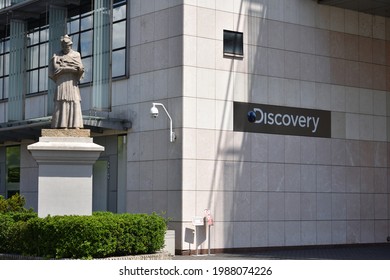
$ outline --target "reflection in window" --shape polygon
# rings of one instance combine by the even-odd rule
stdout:
[[[0,41],[0,99],[3,99],[8,97],[8,82],[9,68],[9,38],[1,40]]]
[[[89,57],[85,58],[84,58],[82,62],[85,69],[85,71],[83,77],[81,81],[81,83],[88,83],[92,81],[92,56]]]
[[[6,98],[8,98],[9,86],[9,76],[8,76],[4,78],[3,85],[4,93],[3,97]]]
[[[48,68],[46,67],[39,70],[39,80],[40,90],[42,91],[46,91],[48,88]]]
[[[79,32],[79,19],[75,19],[77,20],[73,20],[68,23],[68,33],[71,34],[78,32]]]
[[[27,35],[27,73],[28,83],[27,94],[31,94],[46,91],[47,89],[47,83],[41,83],[47,81],[47,77],[41,75],[47,75],[48,55],[48,27],[47,25],[35,28],[29,31]]]
[[[239,32],[224,30],[223,33],[223,49],[224,55],[233,56],[243,56],[243,33]]]
[[[9,62],[9,49],[8,49],[6,54],[3,56],[4,60],[4,75],[9,75],[9,66],[8,68]]]
[[[112,75],[113,77],[117,77],[122,76],[126,74],[126,60],[123,58],[127,57],[125,55],[125,49],[120,49],[122,50],[115,51],[113,52],[112,57]]]
[[[30,49],[29,50],[29,65],[28,69],[30,70],[31,69],[38,68],[39,50],[39,45],[28,48]]]
[[[20,146],[8,146],[10,147],[6,147],[6,184],[7,196],[19,191],[20,185]]]
[[[38,92],[38,81],[39,79],[38,70],[28,71],[29,75],[29,92],[31,93]]]
[[[0,78],[0,97],[3,97],[4,96],[3,87],[4,82],[4,78]]]
[[[80,52],[82,57],[84,57],[92,55],[93,49],[92,50],[93,42],[92,31],[88,31],[80,34]]]
[[[113,49],[115,49],[125,47],[126,43],[126,22],[124,21],[120,21],[122,22],[115,23],[113,26]]]
[[[114,6],[113,13],[113,22],[119,21],[121,20],[125,20],[126,18],[126,5],[121,5],[123,6],[115,7]]]
[[[92,15],[89,15],[89,16],[82,18],[81,21],[80,30],[82,31],[92,29],[93,25],[93,19]]]
[[[45,43],[41,45],[40,50],[39,61],[39,65],[40,67],[44,67],[44,66],[48,65],[48,43]]]
[[[120,77],[126,75],[126,44],[127,36],[126,38],[127,30],[127,25],[126,16],[127,10],[126,1],[118,1],[114,4],[113,13],[113,27],[112,46],[113,50],[112,57],[112,77]]]

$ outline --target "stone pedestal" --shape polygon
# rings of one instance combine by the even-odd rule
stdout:
[[[58,129],[43,129],[39,142],[32,144],[27,147],[38,164],[39,173],[38,186],[38,216],[41,217],[60,215],[92,215],[92,173],[93,165],[103,150],[104,152],[104,147],[93,143],[89,130],[84,129],[76,130],[70,129],[66,130]]]

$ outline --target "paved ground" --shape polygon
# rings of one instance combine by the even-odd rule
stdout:
[[[255,259],[272,260],[311,260],[309,259],[318,260],[390,260],[390,244],[381,244],[377,245],[372,245],[350,246],[307,248],[281,249],[271,249],[260,252],[243,254],[238,253],[230,254],[200,255],[189,255],[191,256],[178,255],[174,256],[173,260],[251,260]]]

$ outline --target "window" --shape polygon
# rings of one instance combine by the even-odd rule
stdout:
[[[9,78],[9,55],[10,57],[9,50],[10,52],[9,45],[9,38],[1,40],[0,41],[0,99],[3,99],[8,98]]]
[[[93,13],[94,12],[90,11],[85,13],[71,17],[68,22],[67,31],[68,29],[68,35],[72,38],[73,44],[73,49],[78,51],[80,53],[85,70],[84,76],[80,83],[88,83],[92,81],[92,70],[93,38]]]
[[[112,77],[118,77],[126,75],[126,41],[127,27],[126,29],[127,24],[126,20],[127,16],[126,1],[120,1],[114,5],[113,10],[113,21],[112,44]]]
[[[31,29],[27,35],[27,76],[28,80],[27,85],[27,94],[42,92],[47,90],[48,80],[48,27],[46,26]]]
[[[18,192],[19,192],[20,184],[20,146],[8,146],[10,147],[6,147],[6,183],[7,197],[9,197]]]
[[[239,57],[243,57],[243,33],[239,32],[224,30],[223,39],[223,47],[224,55],[227,56]]]
[[[68,35],[72,38],[73,44],[73,48],[79,52],[80,52],[82,60],[85,69],[84,78],[79,82],[84,83],[91,83],[93,76],[92,70],[93,52],[93,11],[87,7],[80,7],[80,13],[73,11],[74,16],[69,19],[67,27],[68,31]],[[113,7],[112,44],[112,77],[114,78],[124,76],[126,75],[126,51],[127,29],[127,1],[120,0],[122,1],[114,1]]]

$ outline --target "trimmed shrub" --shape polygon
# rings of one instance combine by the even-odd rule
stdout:
[[[99,212],[89,216],[58,216],[39,218],[31,214],[23,216],[7,213],[0,216],[0,252],[7,253],[12,253],[49,258],[80,258],[85,259],[115,256],[153,253],[163,248],[166,225],[164,218],[154,213],[150,215],[144,214],[116,214],[105,212]]]
[[[17,212],[33,212],[31,211],[33,210],[24,208],[25,202],[25,198],[17,193],[11,197],[5,200],[3,196],[0,196],[0,213]]]
[[[3,196],[0,196],[0,252],[16,253],[20,253],[19,246],[17,243],[17,235],[22,231],[16,228],[22,227],[24,223],[33,218],[37,218],[37,214],[32,211],[32,209],[28,209],[24,208],[25,202],[25,197],[16,194],[9,198],[5,200]]]

